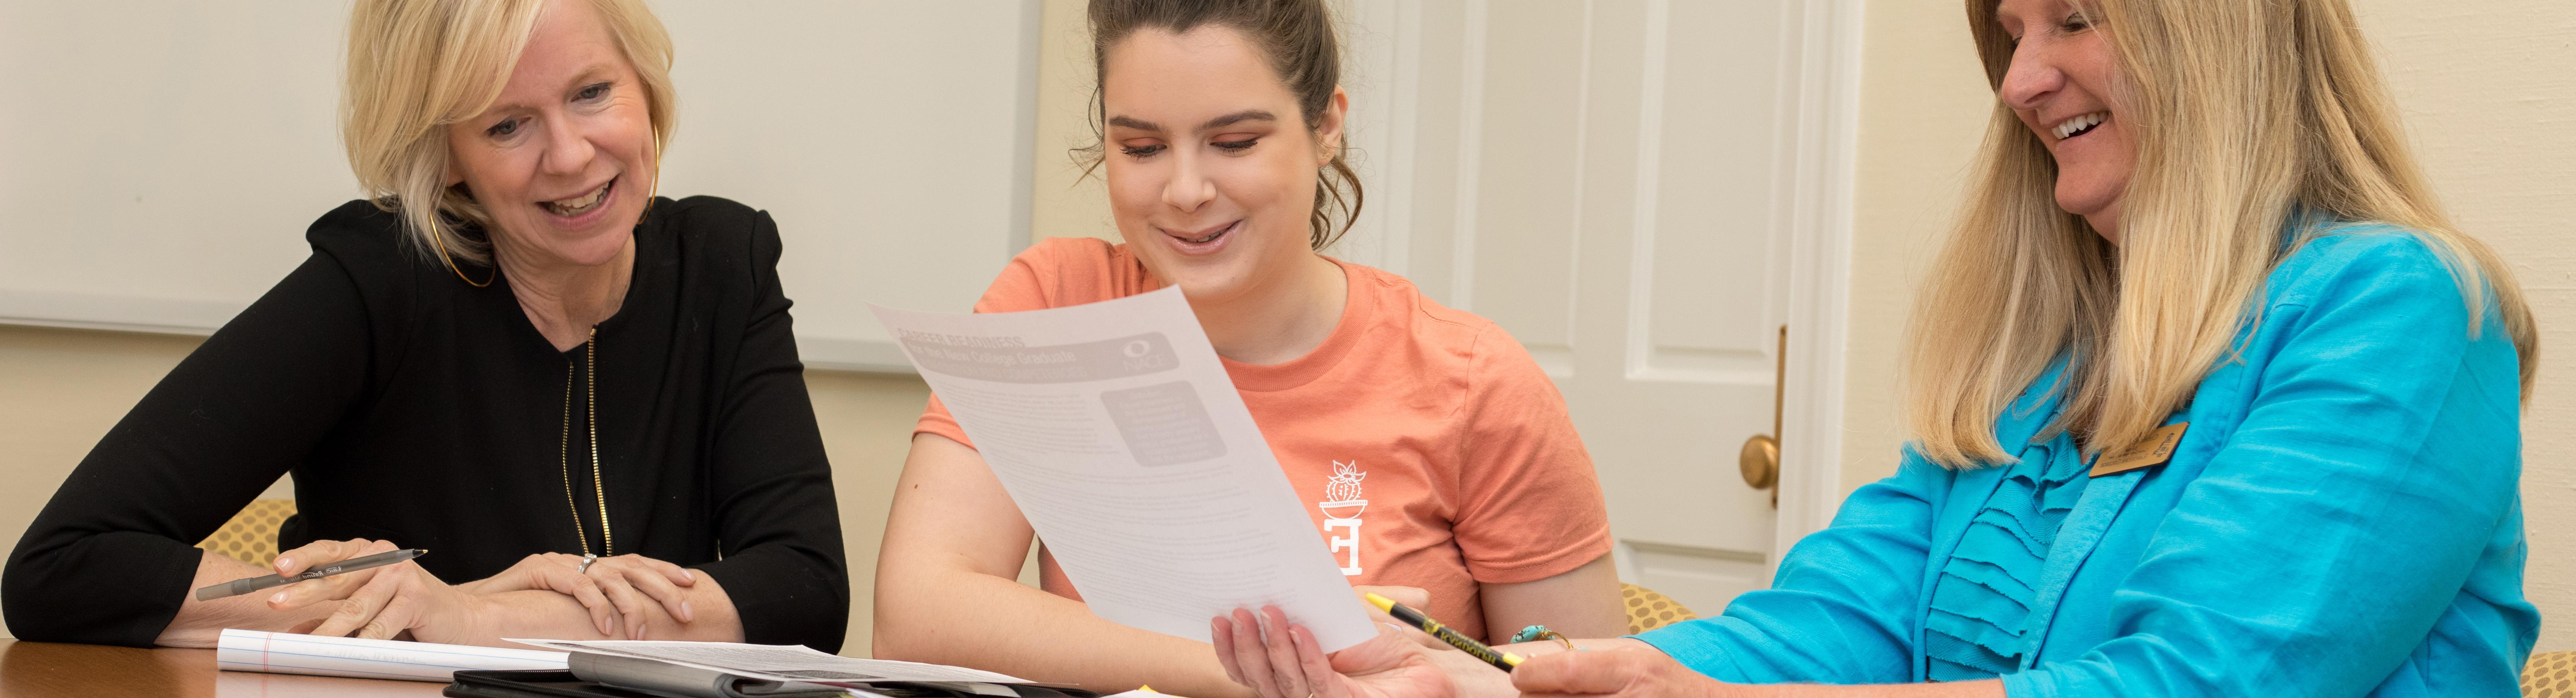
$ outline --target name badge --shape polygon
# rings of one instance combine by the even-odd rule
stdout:
[[[2163,464],[2169,461],[2190,424],[2186,422],[2165,426],[2150,432],[2142,439],[2119,450],[2102,454],[2089,474],[2095,478]]]

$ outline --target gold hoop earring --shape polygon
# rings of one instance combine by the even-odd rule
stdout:
[[[443,244],[444,233],[433,231],[431,235],[437,250],[441,258],[456,276],[470,285],[477,288],[489,287],[496,279],[498,271],[497,259],[494,260],[492,272],[484,281],[478,283],[463,274],[461,270],[446,251]]]

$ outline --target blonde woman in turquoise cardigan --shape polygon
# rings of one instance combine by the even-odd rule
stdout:
[[[2523,295],[2494,251],[2452,228],[2417,171],[2346,0],[1968,0],[1968,15],[1997,100],[1977,183],[1914,312],[1903,394],[1912,438],[1896,475],[1855,491],[1830,527],[1789,550],[1771,589],[1740,595],[1721,615],[1615,640],[1515,646],[1531,659],[1509,675],[1388,634],[1327,658],[1298,627],[1234,628],[1218,648],[1236,677],[1278,698],[1478,695],[1765,696],[2512,696],[2540,620],[2523,595],[2519,409],[2538,351]]]

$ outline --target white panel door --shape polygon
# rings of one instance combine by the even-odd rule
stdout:
[[[1809,4],[1795,0],[1608,0],[1549,2],[1454,0],[1360,4],[1357,15],[1375,30],[1358,39],[1359,95],[1382,95],[1406,111],[1374,138],[1361,120],[1355,144],[1393,155],[1368,164],[1395,175],[1396,210],[1362,241],[1381,262],[1399,266],[1437,300],[1494,319],[1521,341],[1559,384],[1605,484],[1624,579],[1671,595],[1704,614],[1713,614],[1737,593],[1767,586],[1777,524],[1771,493],[1746,486],[1736,456],[1747,437],[1774,431],[1776,346],[1791,303],[1792,230],[1799,228],[1802,126],[1813,96],[1801,86]]]

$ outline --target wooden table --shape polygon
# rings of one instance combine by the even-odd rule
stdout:
[[[116,696],[121,698],[202,697],[242,698],[419,697],[439,696],[445,683],[339,678],[217,671],[212,649],[152,649],[0,640],[0,698],[79,698],[89,696]]]

